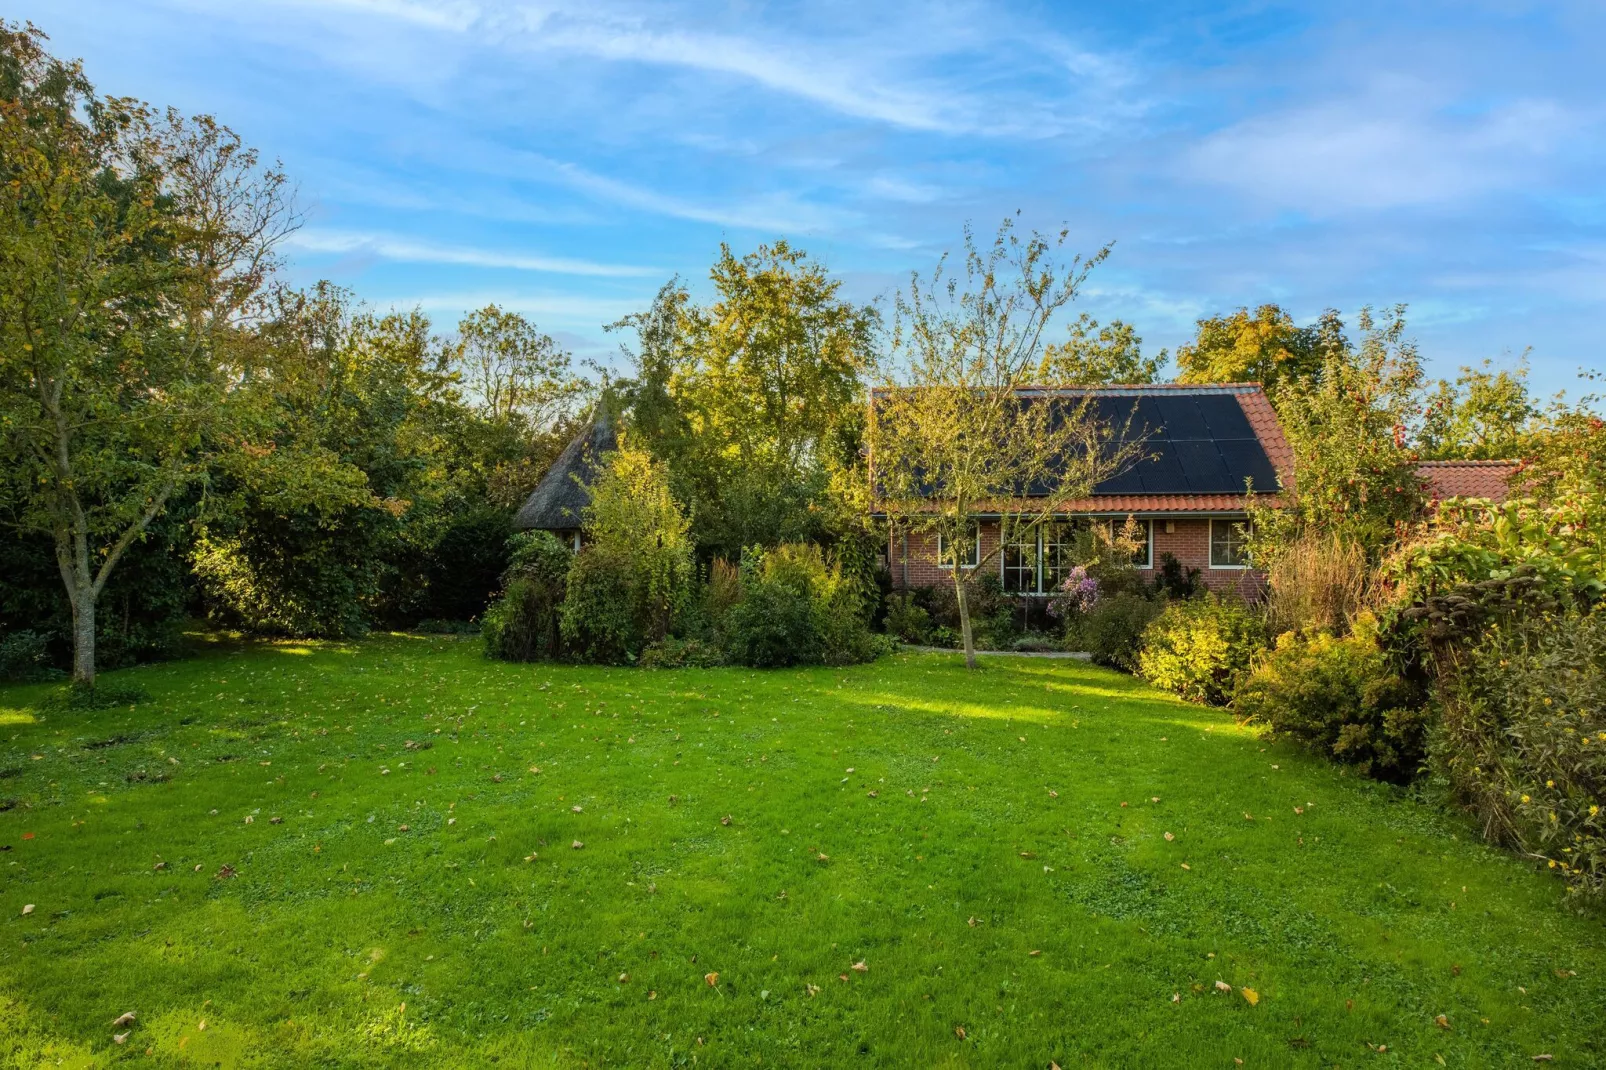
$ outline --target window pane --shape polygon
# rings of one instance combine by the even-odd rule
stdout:
[[[1074,548],[1075,526],[1070,522],[1048,523],[1042,530],[1042,592],[1050,592],[1055,590],[1075,563],[1073,558]]]
[[[1211,565],[1217,567],[1247,567],[1247,537],[1245,521],[1211,520]]]
[[[1006,546],[1003,552],[1002,583],[1004,591],[1014,593],[1032,593],[1036,591],[1037,550],[1035,533],[1026,537],[1024,541],[1018,540]]]
[[[1132,562],[1134,566],[1142,568],[1150,567],[1150,547],[1152,543],[1152,522],[1145,519],[1141,520],[1133,518],[1131,531],[1134,533],[1137,543],[1132,555]],[[1103,522],[1108,537],[1112,543],[1128,533],[1128,520],[1124,518],[1106,518]]]

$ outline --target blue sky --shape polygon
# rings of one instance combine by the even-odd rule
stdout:
[[[1083,310],[1133,322],[1151,349],[1186,340],[1196,317],[1274,300],[1305,321],[1325,309],[1408,302],[1414,332],[1434,373],[1531,349],[1535,383],[1546,392],[1574,386],[1577,369],[1606,365],[1606,5],[1593,0],[1297,3],[758,3],[454,0],[11,0],[8,16],[38,22],[61,54],[81,57],[100,90],[217,115],[292,173],[308,220],[287,251],[293,280],[334,279],[378,307],[420,305],[446,329],[466,310],[494,301],[525,313],[580,355],[606,359],[616,346],[600,325],[639,308],[675,272],[701,292],[721,240],[741,251],[783,235],[824,260],[856,298],[875,299],[953,246],[968,219],[985,231],[1016,209],[1030,226],[1069,226],[1080,248],[1117,244],[1084,293]]]

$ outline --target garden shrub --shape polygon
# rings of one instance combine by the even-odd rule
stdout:
[[[743,599],[731,609],[726,619],[726,646],[731,660],[739,664],[763,668],[815,663],[821,659],[821,647],[809,593],[759,577],[746,586]]]
[[[649,645],[642,650],[638,664],[642,669],[663,669],[716,667],[725,663],[724,655],[718,646],[697,638],[681,639],[670,636]]]
[[[0,636],[0,681],[26,682],[47,679],[59,673],[50,666],[49,655],[50,637],[42,632],[24,629]]]
[[[930,614],[918,602],[913,592],[905,591],[888,595],[886,599],[885,625],[887,634],[912,644],[926,644],[930,642],[932,625]]]
[[[807,544],[784,544],[769,551],[749,550],[741,570],[742,598],[725,616],[726,649],[732,662],[757,667],[774,667],[798,664],[848,664],[871,660],[887,650],[887,642],[871,633],[860,585],[843,575],[838,562],[828,561],[818,546]]]
[[[572,654],[584,660],[611,663],[634,661],[644,646],[666,638],[690,607],[695,573],[687,518],[670,494],[667,469],[643,450],[623,449],[614,452],[591,488],[591,503],[585,508],[582,547],[570,567],[560,623],[561,634]]]
[[[1606,608],[1592,611],[1518,617],[1494,623],[1441,682],[1442,722],[1433,734],[1433,766],[1447,776],[1454,794],[1483,820],[1487,837],[1544,859],[1567,878],[1571,891],[1598,901],[1606,896],[1606,684]]]
[[[1204,592],[1200,569],[1196,567],[1186,567],[1171,553],[1165,552],[1160,555],[1159,564],[1153,579],[1153,590],[1158,597],[1169,599],[1187,599],[1196,597]]]
[[[1159,603],[1138,593],[1124,592],[1101,597],[1091,610],[1069,620],[1067,628],[1068,646],[1088,651],[1095,663],[1120,669],[1129,673],[1137,671],[1137,660],[1144,630],[1163,608]]]
[[[1425,757],[1428,716],[1420,690],[1394,671],[1377,640],[1375,619],[1364,613],[1355,620],[1351,634],[1340,638],[1322,630],[1306,635],[1286,631],[1239,686],[1232,704],[1243,719],[1269,727],[1274,735],[1287,737],[1339,763],[1355,766],[1363,775],[1394,782],[1409,782],[1421,768]]]
[[[508,540],[510,563],[504,575],[504,591],[486,612],[480,629],[488,656],[511,661],[551,660],[562,654],[560,619],[567,592],[567,579],[574,555],[549,531],[522,533]]]
[[[566,590],[559,620],[560,634],[566,651],[577,660],[601,664],[620,664],[634,661],[644,646],[664,637],[648,634],[636,586],[639,581],[633,557],[590,545],[575,555],[566,579]]]
[[[1170,602],[1146,628],[1138,658],[1138,672],[1150,682],[1192,701],[1221,705],[1228,701],[1242,678],[1249,670],[1252,658],[1265,646],[1266,634],[1262,617],[1240,600],[1210,595],[1197,599]]]

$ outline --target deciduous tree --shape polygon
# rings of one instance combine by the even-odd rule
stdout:
[[[1070,500],[1087,495],[1096,483],[1126,468],[1141,456],[1141,444],[1097,420],[1085,396],[1031,390],[1043,358],[1043,335],[1055,313],[1071,302],[1090,271],[1107,256],[1107,248],[1087,258],[1063,255],[1067,235],[1020,237],[1007,220],[989,245],[979,245],[967,227],[961,271],[950,274],[946,257],[928,278],[915,274],[897,298],[892,361],[871,405],[872,480],[879,507],[907,529],[941,540],[943,564],[952,570],[967,665],[977,665],[963,563],[973,561],[983,570],[1009,543],[1028,539]],[[977,548],[982,517],[997,517],[1001,540],[989,549]]]

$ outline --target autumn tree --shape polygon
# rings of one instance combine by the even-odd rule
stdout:
[[[1529,392],[1526,353],[1512,368],[1495,370],[1487,359],[1478,367],[1463,366],[1455,380],[1440,379],[1427,397],[1418,434],[1419,447],[1424,457],[1431,459],[1520,459],[1530,448],[1543,420],[1543,410]]]
[[[1019,236],[1007,220],[989,245],[980,245],[967,226],[961,268],[950,273],[946,256],[928,278],[915,274],[896,298],[891,361],[871,403],[871,477],[879,508],[900,525],[937,541],[954,583],[967,666],[977,665],[965,573],[984,570],[1008,544],[1028,539],[1070,500],[1086,496],[1097,483],[1127,468],[1141,457],[1141,444],[1097,419],[1085,394],[1032,390],[1043,358],[1043,336],[1055,313],[1072,301],[1091,270],[1107,256],[1107,248],[1087,258],[1063,254],[1067,234]],[[996,517],[1001,538],[989,550],[978,546],[981,520]]]
[[[1293,487],[1284,489],[1285,508],[1253,508],[1252,556],[1264,567],[1300,532],[1317,532],[1359,546],[1374,562],[1395,537],[1398,527],[1419,515],[1424,489],[1416,471],[1420,458],[1409,431],[1420,410],[1423,371],[1415,343],[1407,336],[1404,305],[1382,310],[1362,309],[1356,321],[1361,334],[1357,345],[1328,346],[1314,375],[1287,381],[1274,397],[1279,419],[1294,454]]]
[[[1336,312],[1328,310],[1314,323],[1301,328],[1279,305],[1265,303],[1252,312],[1245,306],[1230,314],[1199,319],[1195,339],[1177,347],[1178,382],[1199,383],[1259,381],[1271,395],[1285,382],[1307,381],[1320,374],[1326,356],[1344,347],[1343,327]]]
[[[0,202],[0,444],[9,514],[20,529],[50,538],[73,619],[73,680],[83,687],[95,683],[96,602],[123,555],[180,490],[205,476],[209,455],[232,446],[230,399],[253,364],[251,322],[275,265],[274,248],[294,225],[285,178],[215,120],[156,113],[138,102],[98,96],[78,66],[49,55],[44,35],[34,27],[0,23],[0,180],[8,193]]]
[[[1064,341],[1046,346],[1038,370],[1038,380],[1045,385],[1136,384],[1157,382],[1170,359],[1164,349],[1149,357],[1142,353],[1142,340],[1132,326],[1118,319],[1102,326],[1087,313],[1082,313],[1069,329],[1069,337]]]
[[[666,285],[650,309],[613,326],[635,332],[638,344],[626,355],[636,367],[630,381],[620,384],[638,440],[667,463],[676,495],[695,516],[700,550],[735,557],[747,546],[822,538],[821,504],[828,493],[833,467],[855,458],[865,376],[873,361],[877,318],[874,309],[845,300],[823,265],[782,241],[739,257],[725,245],[710,273],[716,300],[704,308],[693,303],[678,281]]]

